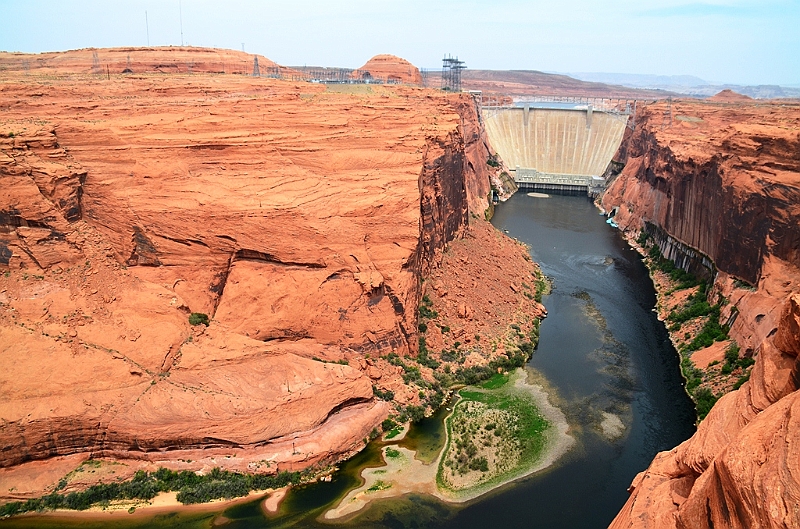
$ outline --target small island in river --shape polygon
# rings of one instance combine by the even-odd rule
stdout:
[[[466,502],[512,481],[549,467],[570,449],[575,441],[567,432],[569,428],[563,413],[551,404],[541,387],[527,383],[527,370],[520,368],[511,373],[498,375],[479,385],[463,387],[451,414],[445,419],[446,439],[438,458],[429,464],[416,460],[414,451],[390,443],[382,449],[387,466],[366,469],[361,473],[364,481],[361,487],[353,490],[334,508],[325,513],[324,519],[336,519],[358,512],[371,501],[395,497],[410,493],[426,493],[448,502]]]

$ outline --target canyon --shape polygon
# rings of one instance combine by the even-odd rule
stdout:
[[[126,462],[105,479],[118,480],[142,469],[206,470],[214,467],[247,472],[323,468],[361,449],[377,426],[398,408],[424,405],[425,392],[403,380],[401,369],[385,360],[387,353],[416,356],[421,280],[440,265],[449,241],[469,235],[487,262],[510,258],[523,263],[513,272],[494,265],[491,274],[505,282],[536,270],[520,244],[495,242],[490,230],[482,229],[491,185],[505,186],[487,160],[491,155],[473,97],[406,86],[333,86],[219,73],[235,63],[252,65],[252,55],[197,48],[81,50],[33,57],[0,53],[5,72],[0,83],[0,312],[2,450],[0,457],[0,494],[4,500],[30,498],[54,490],[59,480],[90,457]],[[543,309],[516,287],[498,298],[542,316]],[[499,318],[486,332],[486,339],[508,332],[508,322]],[[95,53],[116,71],[92,72]],[[211,324],[190,325],[190,314],[207,314]],[[391,392],[393,404],[375,396]]]
[[[754,366],[740,388],[721,396],[690,439],[670,451],[660,453],[647,470],[636,476],[630,488],[630,498],[610,527],[664,527],[687,528],[752,527],[788,528],[800,526],[800,461],[797,412],[800,401],[800,296],[800,231],[797,226],[800,191],[800,106],[789,102],[754,101],[728,92],[706,101],[683,100],[640,106],[635,131],[628,130],[616,159],[624,166],[602,198],[603,207],[634,240],[642,229],[654,236],[662,252],[681,266],[713,280],[708,301],[721,301],[721,322],[726,322],[743,358],[755,358]],[[704,368],[712,359],[722,360],[721,348],[714,346],[694,352],[691,357]]]
[[[299,81],[303,74],[258,55],[261,70],[284,78],[251,77],[254,56],[227,50],[173,47],[97,49],[36,55],[0,53],[0,413],[0,501],[27,499],[57,490],[60,481],[90,458],[121,463],[91,479],[68,479],[66,492],[160,467],[205,472],[215,467],[249,473],[324,468],[359,451],[389,415],[435,407],[434,370],[423,364],[410,370],[391,358],[410,360],[428,352],[469,347],[464,364],[469,369],[514,356],[516,332],[525,337],[547,313],[523,288],[542,276],[524,248],[487,225],[492,187],[504,197],[516,191],[489,142],[475,97],[419,88],[420,70],[397,56],[379,55],[360,68],[397,85],[318,84]],[[707,101],[685,99],[640,104],[608,173],[610,183],[601,203],[633,244],[643,231],[676,264],[713,282],[707,300],[717,303],[743,359],[755,360],[740,387],[721,396],[690,440],[659,455],[631,484],[629,499],[611,526],[617,528],[796,527],[800,525],[799,361],[800,347],[800,104],[745,99],[727,92]],[[554,94],[647,99],[665,95],[525,72],[465,72],[464,88],[528,95]],[[725,358],[717,344],[691,353],[694,364],[704,368]],[[437,311],[436,326],[419,315],[428,304]],[[190,325],[192,313],[207,314],[210,325]],[[407,381],[414,369],[426,388]]]

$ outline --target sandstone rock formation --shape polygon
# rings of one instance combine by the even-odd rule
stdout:
[[[64,466],[65,457],[110,457],[195,469],[217,466],[246,471],[254,461],[265,461],[270,469],[302,468],[351,454],[388,413],[388,404],[373,398],[373,381],[402,380],[395,370],[380,372],[381,363],[363,361],[366,355],[416,352],[420,279],[441,257],[442,247],[465,230],[471,214],[483,217],[489,191],[488,147],[472,97],[406,87],[372,87],[360,94],[335,93],[320,85],[231,75],[123,75],[112,71],[109,80],[91,75],[92,51],[86,50],[45,58],[62,76],[41,75],[34,69],[8,73],[0,83],[0,344],[1,482],[20,485],[10,497],[41,494],[43,485],[21,486],[20,476],[43,476],[42,461]],[[194,311],[210,315],[211,325],[191,327],[187,316]],[[169,62],[174,51],[154,50],[150,62]],[[214,61],[193,48],[174,53],[198,53],[195,64]],[[97,50],[100,57],[126,51]],[[14,59],[35,64],[40,56]]]
[[[296,71],[277,64],[266,57],[233,50],[217,49],[187,46],[88,48],[63,52],[50,52],[35,54],[8,52],[0,52],[0,66],[4,71],[37,75],[93,75],[97,77],[119,74],[176,73],[253,74],[254,58],[257,57],[261,74],[270,75],[279,73],[285,76],[301,75]]]
[[[645,106],[637,117],[637,131],[629,133],[620,150],[619,159],[627,163],[602,200],[605,210],[615,210],[618,224],[633,235],[648,222],[662,231],[690,267],[710,257],[717,271],[715,289],[730,301],[726,315],[738,312],[730,331],[747,355],[757,357],[749,382],[718,400],[693,437],[671,451],[659,454],[648,469],[633,480],[630,498],[611,527],[743,528],[748,527],[790,528],[800,526],[800,433],[797,417],[800,396],[800,325],[800,232],[797,227],[800,216],[800,106],[765,103],[673,101],[670,115],[666,103]]]
[[[712,102],[741,102],[752,101],[752,98],[746,95],[740,94],[729,89],[725,89],[716,94],[708,99],[707,101]]]
[[[418,68],[406,60],[396,56],[388,54],[381,54],[373,57],[359,69],[353,72],[353,76],[360,79],[367,80],[372,79],[384,81],[391,83],[397,83],[418,85],[422,85],[422,78]]]

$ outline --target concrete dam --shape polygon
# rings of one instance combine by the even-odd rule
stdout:
[[[585,191],[590,195],[596,195],[606,186],[602,176],[621,143],[627,122],[628,115],[592,109],[591,105],[573,108],[538,108],[527,105],[510,107],[483,107],[482,114],[491,144],[511,169],[515,182],[522,188],[558,191]]]

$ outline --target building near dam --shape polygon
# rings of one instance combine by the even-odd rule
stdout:
[[[621,143],[628,119],[628,113],[595,109],[591,104],[580,105],[557,103],[518,103],[514,106],[483,106],[482,113],[486,130],[493,146],[512,171],[515,182],[522,188],[568,192],[585,191],[591,196],[597,195],[605,186],[603,174]]]

